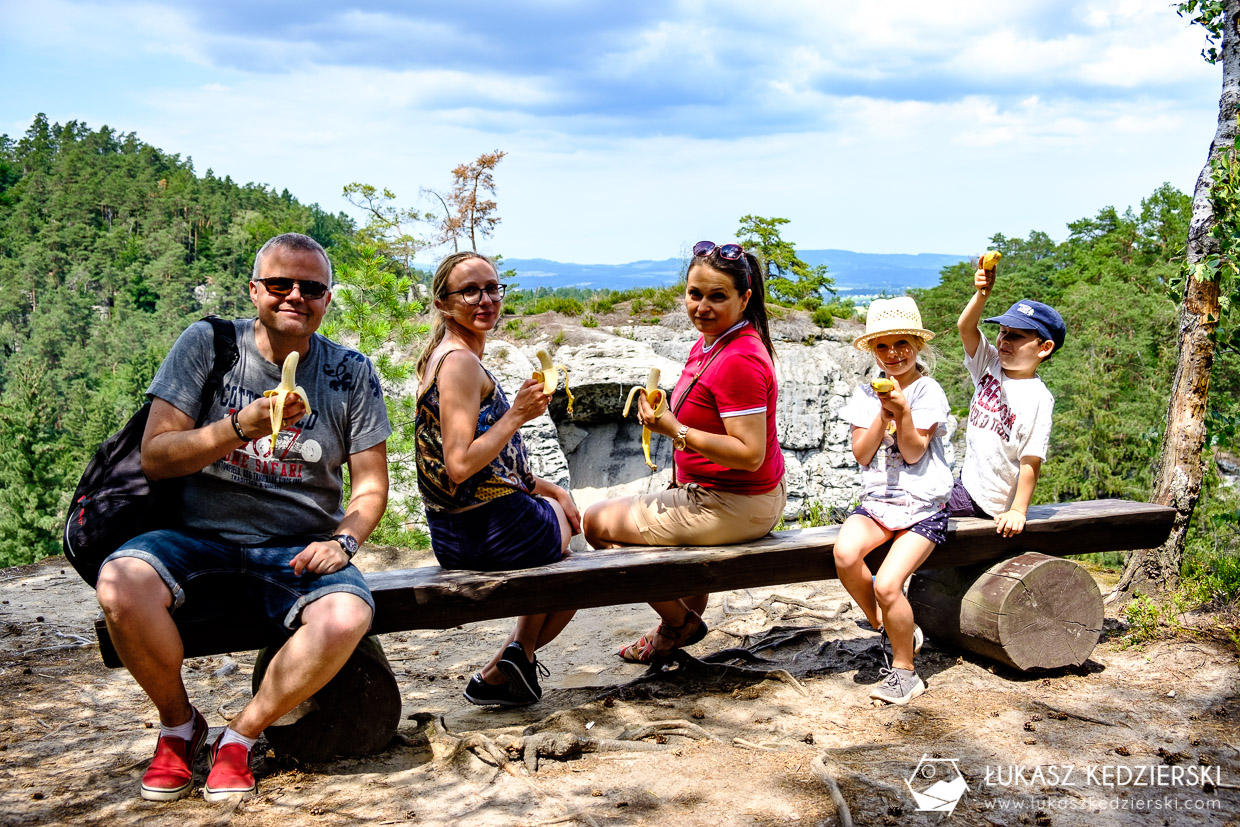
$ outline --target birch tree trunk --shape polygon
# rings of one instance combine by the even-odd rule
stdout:
[[[1227,0],[1222,23],[1222,57],[1223,75],[1217,129],[1205,165],[1196,182],[1187,246],[1188,275],[1179,318],[1179,358],[1173,382],[1154,493],[1151,501],[1176,508],[1177,516],[1170,537],[1162,546],[1132,553],[1121,578],[1109,600],[1161,592],[1178,587],[1187,529],[1200,493],[1204,467],[1203,451],[1206,433],[1206,408],[1215,350],[1213,334],[1219,318],[1219,282],[1198,280],[1196,266],[1209,254],[1218,252],[1218,242],[1209,234],[1216,222],[1211,199],[1212,175],[1211,162],[1234,148],[1240,99],[1240,0]]]

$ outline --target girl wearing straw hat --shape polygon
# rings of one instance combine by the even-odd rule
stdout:
[[[891,667],[882,669],[883,678],[869,695],[874,700],[903,705],[925,692],[925,685],[913,668],[913,658],[924,640],[902,588],[906,580],[946,538],[947,510],[953,480],[945,449],[949,403],[940,385],[926,374],[930,371],[919,359],[934,334],[922,326],[919,310],[911,297],[874,301],[868,311],[865,334],[854,340],[854,347],[869,352],[890,383],[863,383],[838,414],[852,426],[852,451],[861,468],[863,489],[859,505],[841,527],[834,552],[838,577],[869,620],[892,643]],[[864,556],[890,539],[893,545],[876,573],[870,571]]]

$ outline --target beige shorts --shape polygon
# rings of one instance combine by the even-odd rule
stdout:
[[[769,533],[779,520],[786,502],[786,483],[782,480],[775,488],[764,494],[752,495],[729,493],[690,484],[649,494],[635,495],[630,502],[630,513],[645,542],[654,546],[711,546],[735,544],[759,538]]]

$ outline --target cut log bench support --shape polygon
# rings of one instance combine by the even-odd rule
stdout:
[[[1024,671],[1084,665],[1097,643],[1103,629],[1104,609],[1101,593],[1092,577],[1077,562],[1028,551],[987,566],[922,570],[914,574],[907,595],[918,623],[939,644],[953,645]]]
[[[1157,547],[1169,535],[1176,512],[1169,507],[1121,500],[1098,500],[1030,507],[1024,532],[1013,539],[997,535],[993,520],[951,519],[946,542],[936,548],[910,585],[909,596],[920,624],[935,641],[953,644],[1020,669],[1044,669],[1084,663],[1101,634],[1102,600],[1090,575],[1062,556]],[[505,572],[446,571],[436,566],[366,574],[376,605],[372,634],[428,629],[448,629],[462,624],[565,609],[578,609],[674,599],[681,596],[837,578],[832,554],[840,526],[780,531],[751,543],[715,548],[629,548],[579,552],[549,566]],[[273,749],[310,760],[378,752],[394,736],[400,713],[399,686],[376,641],[370,637],[336,677],[306,705],[311,710],[294,723],[267,729]],[[272,643],[255,624],[241,620],[233,626],[179,624],[187,657],[260,649]],[[121,666],[101,618],[96,624],[104,663],[113,668]],[[253,681],[256,687],[277,645],[260,654]],[[873,570],[886,555],[886,546],[866,557]]]

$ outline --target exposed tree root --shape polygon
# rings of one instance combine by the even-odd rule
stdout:
[[[681,719],[653,722],[627,729],[615,738],[603,738],[580,735],[562,730],[527,731],[521,735],[502,733],[492,737],[476,732],[459,735],[449,732],[442,716],[419,713],[412,717],[425,725],[425,738],[433,753],[436,765],[456,764],[467,752],[484,763],[510,775],[521,775],[521,766],[530,774],[537,772],[540,759],[566,760],[584,754],[606,752],[648,752],[668,749],[667,738],[671,736],[722,742],[719,738],[693,723]],[[656,744],[641,740],[652,736],[659,740]]]
[[[523,760],[526,770],[533,774],[538,771],[540,758],[566,760],[579,755],[602,752],[638,752],[659,751],[669,748],[663,744],[590,737],[562,731],[546,731],[524,736],[500,736],[496,739],[503,743],[509,755],[514,759]]]
[[[1115,722],[1057,708],[1042,701],[1034,700],[1034,705],[1042,708],[1056,714],[1087,722],[1108,726],[1117,726]]]
[[[530,827],[549,827],[553,825],[574,821],[582,821],[593,827],[599,827],[598,823],[585,811],[569,812],[553,819],[533,823]]]
[[[785,612],[775,609],[775,603],[798,607],[807,611],[798,614],[798,616],[809,616],[824,620],[836,620],[850,609],[852,604],[848,601],[841,601],[834,609],[798,598],[784,595],[772,594],[749,608],[733,608],[729,606],[726,594],[723,600],[723,611],[725,616],[747,614],[757,611],[764,611],[770,619],[777,621],[783,619]],[[746,589],[746,595],[751,593]]]
[[[658,696],[661,689],[667,693],[674,689],[682,694],[690,684],[700,684],[705,688],[701,691],[718,691],[737,687],[726,684],[749,685],[766,680],[776,680],[787,684],[803,695],[809,694],[804,686],[785,669],[756,669],[717,663],[709,663],[698,659],[681,650],[674,650],[665,664],[654,664],[641,676],[621,686],[609,689],[594,698],[599,700],[609,697],[618,700],[646,699]],[[667,668],[673,665],[677,668]]]
[[[826,753],[813,758],[810,763],[811,770],[815,776],[827,786],[838,813],[842,827],[853,827],[853,823],[850,810],[832,770],[828,768],[826,761]]]
[[[678,735],[682,737],[704,739],[722,743],[721,739],[707,731],[698,725],[681,719],[654,722],[635,727],[628,728],[621,733],[618,740],[625,741],[639,741],[644,738],[652,736],[659,736]]]

